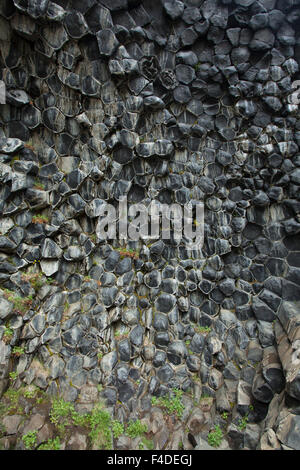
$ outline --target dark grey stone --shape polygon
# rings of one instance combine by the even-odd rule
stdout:
[[[200,367],[200,360],[198,356],[194,355],[188,355],[186,362],[188,368],[192,373],[197,372],[199,371]]]
[[[107,307],[108,307],[112,306],[116,298],[118,291],[119,290],[115,287],[104,287],[101,292],[102,297],[104,305]]]
[[[20,139],[14,138],[1,138],[0,141],[0,151],[6,154],[13,154],[17,152],[23,148],[24,144]]]
[[[40,0],[42,1],[34,0],[29,0],[28,3],[27,11],[29,15],[36,19],[46,14],[49,2],[49,0]]]
[[[256,31],[255,33],[249,45],[249,46],[252,50],[259,51],[263,51],[271,49],[273,46],[275,41],[275,37],[271,30],[267,28],[266,28]]]
[[[170,340],[170,338],[168,332],[157,332],[155,335],[154,341],[156,346],[159,348],[161,348],[165,347],[169,344]]]
[[[129,362],[131,358],[131,347],[130,343],[128,339],[123,339],[125,340],[121,340],[118,345],[118,349],[120,360],[124,361],[125,362]]]
[[[110,57],[115,51],[119,44],[119,42],[111,29],[105,29],[98,31],[96,35],[98,43],[100,54],[106,56]]]
[[[255,398],[260,402],[264,403],[268,403],[272,400],[274,393],[271,388],[270,386],[265,380],[262,375],[258,373],[255,377],[252,386],[252,393]]]
[[[136,346],[142,346],[143,342],[144,334],[144,328],[139,325],[132,330],[129,337],[132,344],[133,344]]]
[[[165,352],[163,351],[157,351],[153,359],[153,364],[155,367],[159,367],[165,364],[166,363],[166,359],[167,357]]]
[[[208,31],[210,24],[209,20],[207,19],[203,19],[194,24],[194,28],[196,32],[197,32],[200,37],[205,35]]]
[[[151,108],[156,110],[165,108],[165,104],[163,100],[157,96],[152,95],[150,96],[145,97],[143,103],[146,108]]]
[[[168,1],[164,3],[164,10],[167,15],[173,20],[175,20],[181,17],[184,11],[184,3],[178,0],[175,0],[171,2]]]
[[[205,339],[203,335],[196,333],[193,337],[190,344],[190,348],[193,352],[197,353],[201,353],[203,351],[205,342]]]
[[[69,35],[70,36],[75,39],[79,39],[80,38],[86,34],[88,30],[88,26],[83,15],[79,12],[77,11],[73,11],[69,13],[68,13],[64,19],[65,26],[67,31]]]
[[[133,151],[130,149],[126,147],[120,147],[115,150],[113,155],[114,157],[114,159],[117,163],[124,164],[128,163],[132,161],[134,157]]]
[[[171,363],[175,365],[179,365],[182,361],[182,359],[186,358],[187,354],[187,349],[185,345],[182,341],[173,341],[169,346],[167,351],[167,355],[168,359]]]
[[[179,82],[184,84],[185,85],[189,85],[196,77],[194,68],[188,65],[180,64],[176,66],[176,77]]]
[[[42,116],[44,124],[52,131],[56,133],[59,133],[63,131],[65,126],[65,118],[63,114],[56,108],[52,107],[54,108],[48,108],[47,110],[43,111]]]
[[[242,430],[237,426],[233,423],[231,423],[228,428],[227,432],[228,438],[230,445],[231,448],[235,450],[243,449],[244,447],[244,434]]]
[[[218,286],[221,291],[222,291],[224,295],[229,296],[233,294],[236,288],[235,287],[235,283],[234,279],[233,279],[228,278],[220,282]]]
[[[171,311],[175,305],[176,301],[176,297],[170,294],[163,294],[159,296],[155,302],[155,307],[158,312],[167,313]]]
[[[153,327],[158,331],[167,331],[168,329],[168,317],[164,314],[158,313],[158,311],[155,315],[153,323]]]
[[[173,93],[173,94],[175,101],[181,104],[184,104],[189,102],[190,101],[192,97],[189,87],[185,85],[181,85],[177,87],[176,87]]]
[[[276,318],[273,310],[272,310],[263,302],[258,298],[254,296],[253,300],[252,307],[255,317],[259,320],[270,322],[271,322]]]
[[[174,376],[174,372],[172,368],[169,364],[167,364],[163,366],[157,371],[157,376],[161,382],[165,383],[169,383],[170,379]]]
[[[43,258],[49,259],[53,259],[60,258],[62,254],[62,250],[52,239],[48,238],[49,239],[45,239],[41,253]]]
[[[198,63],[198,59],[196,54],[192,51],[181,51],[176,54],[176,61],[193,67]]]
[[[135,389],[133,385],[130,381],[128,381],[123,384],[123,383],[118,386],[118,395],[119,399],[122,403],[126,403],[133,397],[135,393]]]

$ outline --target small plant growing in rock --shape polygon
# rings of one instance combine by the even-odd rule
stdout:
[[[212,397],[210,395],[203,393],[201,396],[200,400],[210,399]]]
[[[103,357],[103,353],[102,352],[98,352],[97,355],[99,361],[101,361],[101,360]]]
[[[13,165],[13,163],[20,160],[20,155],[19,154],[15,155],[12,159],[11,158],[10,165]]]
[[[57,427],[59,431],[63,432],[65,428],[66,425],[70,424],[72,412],[74,412],[74,407],[71,403],[67,402],[66,402],[62,399],[58,398],[60,399],[54,399],[52,403],[52,408],[51,408],[49,416],[50,416],[50,421]]]
[[[114,438],[118,439],[123,433],[124,435],[124,425],[120,422],[116,420],[115,419],[112,423],[112,430]]]
[[[140,436],[148,431],[147,425],[140,422],[140,420],[136,420],[135,422],[131,421],[130,421],[126,430],[126,435],[127,435],[132,438],[140,437]]]
[[[134,259],[139,259],[139,253],[136,251],[132,249],[117,248],[117,252],[118,250],[122,258],[123,257],[130,257]]]
[[[24,147],[34,152],[35,149],[34,149],[32,140],[30,140],[24,144]],[[32,103],[31,101],[30,103]]]
[[[13,336],[13,330],[10,328],[9,327],[5,327],[2,339],[5,342],[3,343],[9,344]]]
[[[221,415],[221,417],[225,420],[227,420],[229,415],[227,411],[226,413],[225,410]]]
[[[200,326],[198,327],[197,328],[197,332],[204,334],[206,334],[210,332],[211,332],[211,328],[207,326]]]
[[[37,438],[37,431],[35,430],[29,432],[22,437],[22,441],[24,442],[25,447],[27,450],[31,450],[36,446]]]
[[[10,379],[13,381],[15,381],[16,380],[18,376],[17,372],[13,371],[14,372],[10,372],[9,375]]]
[[[248,417],[246,414],[245,416],[239,419],[238,425],[239,429],[243,431],[244,430],[246,429],[248,421]]]
[[[207,437],[208,442],[210,446],[217,448],[219,447],[223,438],[223,434],[221,428],[217,424],[212,432],[211,430]]]
[[[43,276],[41,272],[37,273],[34,273],[30,271],[27,273],[22,273],[21,278],[24,282],[29,282],[34,289],[36,290],[42,287],[44,283],[44,281]]]
[[[89,425],[91,429],[89,436],[93,444],[97,445],[98,449],[110,450],[112,447],[112,439],[111,420],[111,416],[107,411],[103,410],[100,404],[93,409],[91,414],[89,417]]]
[[[45,443],[40,445],[38,448],[38,450],[60,450],[61,446],[60,439],[58,436],[53,439],[48,439]]]
[[[22,347],[15,346],[12,351],[12,354],[17,357],[18,357],[22,356],[25,352],[24,348]]]
[[[145,448],[149,450],[153,450],[154,448],[154,444],[152,440],[150,439],[148,439],[144,436],[141,437],[141,442],[143,445],[144,450]]]
[[[61,397],[53,400],[52,405],[49,416],[50,416],[50,420],[57,428],[59,432],[63,433],[66,426],[72,425],[79,426],[86,426],[88,423],[88,414],[82,414],[82,415],[75,411],[74,405],[72,403],[64,401]]]
[[[33,188],[39,190],[43,191],[45,189],[45,185],[42,183],[38,181],[35,181],[34,186],[33,184]]]
[[[29,398],[34,398],[36,403],[38,403],[37,395],[40,394],[44,401],[48,401],[49,399],[48,395],[43,391],[37,387],[33,385],[29,385],[25,387],[21,387],[16,390],[12,384],[6,391],[3,395],[3,401],[0,402],[0,406],[4,402],[5,410],[5,414],[17,414],[24,415],[24,398],[22,397]]]
[[[84,426],[88,425],[88,415],[87,413],[83,414],[80,414],[75,411],[75,409],[73,409],[73,411],[71,413],[72,423],[76,426]]]
[[[160,405],[161,406],[166,409],[166,410],[169,415],[174,414],[176,414],[178,418],[181,418],[185,407],[184,406],[182,402],[182,397],[183,393],[181,390],[177,389],[173,389],[173,396],[171,397],[158,397],[160,398],[153,397],[152,400],[152,404]]]
[[[22,411],[19,406],[19,400],[20,394],[19,390],[16,390],[10,387],[6,390],[6,391],[3,396],[5,400],[5,410],[7,414],[14,413],[22,413]]]
[[[37,215],[32,217],[32,223],[37,224],[47,224],[49,221],[49,217],[45,216],[46,215],[37,214]]]
[[[23,315],[29,310],[31,306],[33,301],[33,297],[31,295],[26,297],[21,297],[19,296],[14,292],[7,289],[4,289],[4,296],[8,301],[13,303],[13,307],[15,312],[21,315]]]
[[[35,397],[38,391],[38,388],[34,386],[31,385],[25,389],[23,393],[24,397],[27,398],[31,399]]]

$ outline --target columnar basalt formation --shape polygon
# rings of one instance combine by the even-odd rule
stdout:
[[[117,449],[153,448],[158,449],[203,449],[215,444],[208,434],[217,427],[223,431],[222,449],[300,449],[300,151],[299,82],[300,38],[300,0],[0,0],[0,12],[0,244],[0,341],[1,447],[26,449],[28,433],[35,432],[34,448],[56,437],[55,419],[49,420],[50,401],[57,396],[79,413],[91,412],[100,400],[116,422],[125,424],[139,419],[148,431],[143,442],[134,432],[114,433],[111,445]],[[201,250],[187,251],[184,239],[158,237],[152,240],[124,241],[100,238],[97,228],[101,222],[101,206],[107,202],[116,208],[124,196],[130,204],[173,204],[204,203],[204,243]],[[73,424],[72,432],[66,433],[60,448],[85,449],[95,446],[85,428]],[[168,397],[178,404],[177,413],[164,414]],[[34,402],[34,394],[42,393],[43,403]],[[12,395],[22,402],[12,405]]]

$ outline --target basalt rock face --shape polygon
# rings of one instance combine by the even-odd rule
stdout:
[[[50,396],[59,396],[83,411],[103,398],[116,419],[125,422],[139,418],[144,419],[156,449],[208,448],[207,435],[214,425],[220,425],[224,433],[223,449],[299,449],[300,358],[300,120],[296,82],[299,77],[299,33],[300,1],[217,0],[39,1],[2,0],[0,7],[0,77],[6,88],[5,104],[0,104],[0,391],[4,396],[7,389],[36,386]],[[116,207],[125,195],[130,204],[156,202],[184,206],[190,202],[204,202],[204,242],[201,249],[187,250],[184,239],[158,237],[125,242],[99,237],[104,202]],[[181,389],[185,411],[178,421],[165,419],[157,403],[173,389]],[[5,418],[2,444],[6,448],[23,445],[12,437],[33,430],[16,415]],[[37,427],[39,444],[54,436],[45,416]],[[64,448],[87,448],[87,435],[75,432]],[[116,449],[135,448],[140,444],[126,435],[113,442]]]

